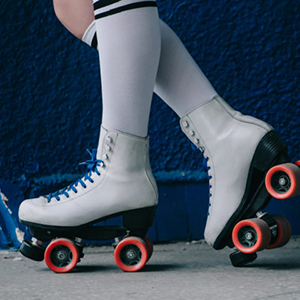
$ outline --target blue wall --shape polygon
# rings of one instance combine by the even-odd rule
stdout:
[[[101,106],[99,69],[97,52],[72,36],[57,20],[53,11],[52,1],[36,0],[7,0],[0,3],[0,100],[0,143],[0,187],[10,200],[10,206],[15,216],[20,202],[26,197],[50,191],[73,180],[85,170],[78,168],[78,163],[86,159],[86,149],[96,147],[101,120]],[[300,103],[298,99],[300,73],[300,2],[296,0],[280,1],[246,1],[228,0],[214,1],[196,0],[180,1],[158,1],[160,16],[174,29],[219,93],[235,108],[264,120],[273,125],[288,147],[293,160],[300,159]],[[206,213],[207,195],[201,158],[197,152],[192,151],[189,143],[180,130],[177,116],[158,98],[154,96],[150,123],[151,147],[150,152],[153,170],[158,181],[161,194],[159,211],[151,234],[158,240],[197,238],[202,237]],[[300,234],[300,201],[290,200],[272,202],[271,210],[283,213],[291,219],[295,234]],[[178,220],[182,220],[175,230],[170,225]]]

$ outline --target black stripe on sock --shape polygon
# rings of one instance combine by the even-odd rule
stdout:
[[[95,33],[92,40],[91,44],[92,48],[96,49],[97,51],[98,45],[97,36],[96,31]]]
[[[117,2],[119,2],[122,0],[99,0],[99,1],[93,4],[94,8],[94,10],[102,8],[109,5],[113,4]]]
[[[96,20],[99,19],[112,15],[128,10],[145,7],[156,7],[157,5],[155,1],[146,1],[142,2],[139,2],[130,4],[120,7],[113,9],[103,13],[97,14],[95,17]]]

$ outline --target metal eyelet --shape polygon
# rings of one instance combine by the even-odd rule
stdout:
[[[190,125],[189,124],[187,121],[182,121],[184,122],[182,123],[184,128],[186,128]]]
[[[205,149],[202,145],[200,148],[199,146],[199,150],[203,153],[204,153]]]

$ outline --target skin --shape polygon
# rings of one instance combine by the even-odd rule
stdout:
[[[64,26],[75,36],[80,39],[82,39],[83,35],[88,27],[94,20],[94,13],[92,0],[53,0],[53,4],[55,12],[57,17]]]

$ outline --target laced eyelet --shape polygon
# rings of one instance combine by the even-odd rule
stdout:
[[[76,195],[78,192],[76,188],[77,187],[81,185],[86,190],[87,186],[84,182],[87,180],[94,184],[94,180],[92,178],[92,177],[95,172],[99,177],[101,174],[97,168],[100,167],[104,167],[105,165],[103,161],[98,159],[97,159],[96,155],[97,153],[97,149],[93,149],[92,154],[91,152],[87,150],[88,152],[91,156],[91,158],[92,159],[80,164],[84,164],[87,165],[88,171],[84,177],[78,180],[67,187],[54,193],[49,194],[47,197],[47,202],[50,203],[52,199],[57,199],[55,200],[60,201],[60,195],[65,195],[67,199],[68,197],[69,199],[69,192],[73,191]]]
[[[190,124],[186,121],[185,121],[181,124],[183,124],[183,127],[187,128],[189,125]]]

